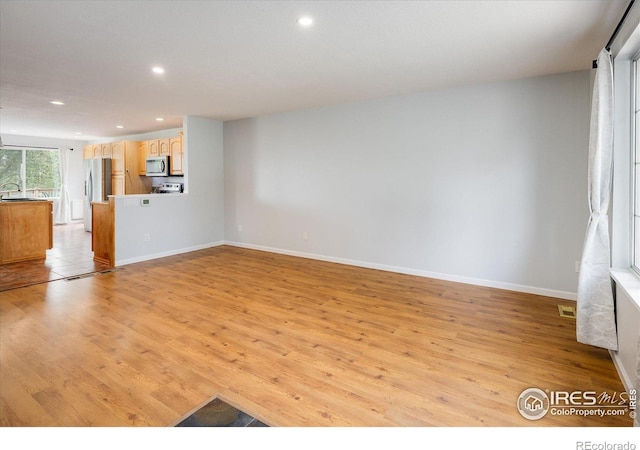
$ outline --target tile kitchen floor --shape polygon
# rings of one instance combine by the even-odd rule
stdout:
[[[41,283],[89,273],[98,272],[110,268],[111,266],[93,260],[93,253],[91,249],[91,233],[84,231],[84,222],[74,222],[69,224],[54,226],[54,247],[47,251],[46,259],[5,264],[0,266],[0,291]]]

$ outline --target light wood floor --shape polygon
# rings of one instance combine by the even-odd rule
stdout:
[[[575,342],[575,321],[558,316],[557,304],[572,302],[223,246],[127,266],[113,272],[73,281],[58,281],[0,292],[0,426],[169,426],[215,395],[272,426],[632,426],[629,417],[605,417],[547,416],[536,422],[522,418],[516,408],[516,399],[525,388],[619,392],[624,391],[607,351]]]

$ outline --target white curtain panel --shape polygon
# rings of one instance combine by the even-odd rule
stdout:
[[[610,246],[608,220],[608,212],[611,188],[613,145],[613,71],[611,54],[604,48],[598,56],[592,103],[589,146],[588,195],[590,214],[584,245],[579,276],[577,306],[577,338],[579,342],[613,350],[618,348],[610,267]]]
[[[58,206],[55,212],[54,221],[55,224],[65,224],[70,222],[70,203],[67,186],[68,184],[68,177],[69,155],[70,150],[66,149],[59,149],[59,163],[60,167],[61,183]]]

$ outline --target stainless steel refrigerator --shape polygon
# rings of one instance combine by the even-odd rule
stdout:
[[[91,202],[108,200],[108,195],[112,195],[111,166],[112,159],[84,159],[85,179],[84,202],[84,224],[85,230],[90,232],[92,229],[92,225]]]

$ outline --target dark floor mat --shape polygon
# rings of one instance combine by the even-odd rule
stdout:
[[[176,427],[267,427],[267,425],[219,399],[216,398],[187,417],[176,425]]]

